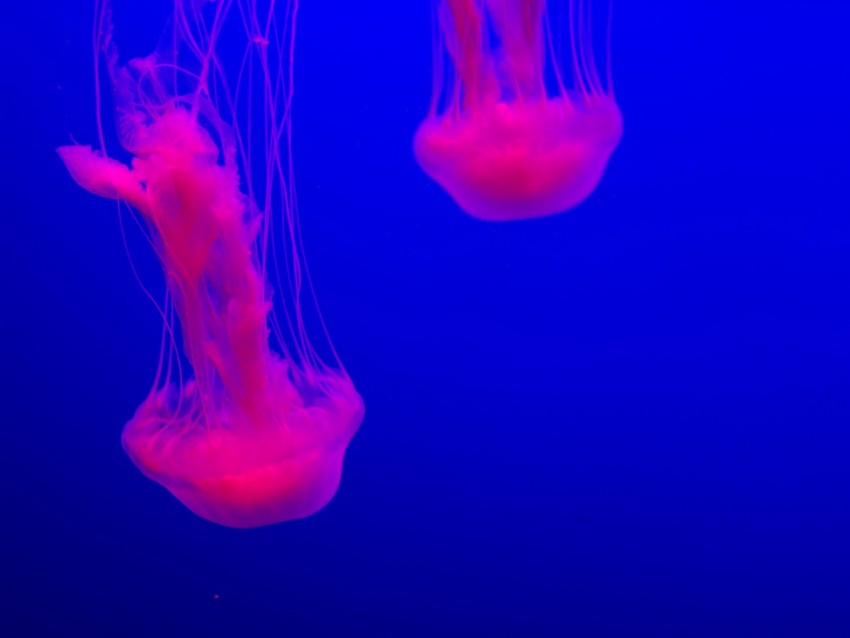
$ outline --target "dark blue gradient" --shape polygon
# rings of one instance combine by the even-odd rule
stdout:
[[[120,432],[154,379],[160,325],[128,264],[114,207],[73,184],[52,149],[70,140],[95,141],[90,1],[12,0],[0,19],[3,145],[0,321],[3,405],[0,636],[41,636],[694,637],[845,638],[850,635],[850,310],[847,303],[850,266],[848,10],[842,3],[614,2],[614,78],[625,122],[622,142],[597,193],[567,215],[499,226],[469,219],[417,168],[410,137],[427,110],[430,90],[431,11],[427,0],[360,2],[302,0],[297,48],[294,142],[305,248],[329,331],[367,404],[366,419],[350,447],[340,492],[326,509],[306,520],[250,531],[227,530],[196,517],[135,469],[120,447]],[[151,50],[168,9],[164,1],[115,0],[118,34],[127,54]],[[144,282],[161,287],[158,265],[130,227],[130,250]]]

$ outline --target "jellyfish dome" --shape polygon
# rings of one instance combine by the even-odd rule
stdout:
[[[435,0],[434,82],[430,112],[415,134],[414,150],[418,163],[468,214],[487,221],[506,221],[551,215],[577,206],[595,190],[622,135],[622,118],[612,90],[609,54],[604,82],[597,67],[590,7],[592,0],[568,0],[556,20],[547,8],[546,0]],[[571,65],[563,71],[559,62],[563,41],[568,40]],[[551,28],[556,22],[569,28],[563,38]],[[606,41],[610,42],[610,13]]]
[[[303,258],[291,166],[292,52],[297,2],[284,3],[283,15],[275,15],[273,1],[263,8],[254,0],[175,0],[173,16],[156,52],[120,65],[107,2],[97,6],[95,30],[96,50],[109,74],[118,138],[128,162],[107,155],[104,131],[99,125],[100,149],[77,144],[57,149],[73,179],[86,190],[135,210],[161,263],[166,281],[166,295],[157,306],[164,320],[162,347],[153,387],[124,428],[122,441],[127,454],[143,473],[166,488],[193,512],[210,521],[237,528],[256,527],[307,516],[328,504],[339,486],[346,447],[363,419],[364,405],[325,334]],[[308,306],[325,350],[308,338]],[[216,44],[225,37],[234,56],[219,55]],[[178,352],[178,333],[182,338],[183,355]]]

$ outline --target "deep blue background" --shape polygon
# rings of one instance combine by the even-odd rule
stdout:
[[[307,255],[331,335],[367,403],[367,419],[350,447],[341,490],[327,509],[306,520],[250,531],[229,530],[198,519],[133,467],[120,448],[119,433],[153,379],[159,334],[157,317],[131,276],[113,206],[75,187],[52,151],[70,136],[92,143],[91,2],[10,2],[2,17],[2,294],[2,535],[3,635],[76,636],[751,636],[850,637],[850,313],[847,301],[850,241],[847,13],[841,3],[615,2],[615,82],[625,119],[625,136],[598,191],[574,212],[535,222],[495,225],[468,219],[417,169],[410,150],[411,135],[429,103],[431,34],[428,2],[304,1],[299,19],[295,149]],[[160,30],[163,4],[139,2],[130,15],[140,43],[151,44]],[[138,255],[146,278],[158,278],[154,260]]]

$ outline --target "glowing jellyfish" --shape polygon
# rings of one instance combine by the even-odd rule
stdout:
[[[58,152],[76,182],[91,193],[128,203],[143,219],[166,276],[167,297],[160,309],[165,320],[160,363],[153,388],[124,429],[122,440],[127,454],[145,475],[164,486],[193,512],[209,520],[232,527],[254,527],[311,515],[330,501],[339,486],[345,449],[362,420],[365,406],[327,340],[326,364],[307,336],[304,306],[314,301],[302,254],[291,169],[291,135],[292,57],[297,1],[291,0],[275,16],[273,0],[262,11],[255,0],[175,0],[174,13],[161,45],[152,55],[121,66],[113,40],[108,4],[103,0],[96,15],[96,49],[110,75],[120,143],[133,158],[128,165],[106,156],[103,129],[99,130],[102,151],[79,145],[60,147]],[[184,352],[194,374],[181,369],[173,334],[180,328]],[[232,57],[217,55],[219,38],[237,46]]]
[[[436,0],[436,28],[434,85],[430,113],[417,131],[414,142],[415,155],[423,170],[446,190],[466,213],[485,220],[499,221],[538,217],[560,212],[578,205],[595,190],[622,135],[622,119],[611,89],[610,55],[604,83],[599,74],[593,45],[590,0],[570,0],[561,22],[568,23],[571,64],[569,71],[562,71],[556,47],[563,39],[553,37],[546,0]]]

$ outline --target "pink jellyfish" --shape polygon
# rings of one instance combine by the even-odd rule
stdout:
[[[436,28],[434,84],[430,112],[417,131],[414,142],[415,155],[423,170],[446,190],[466,213],[483,220],[500,221],[540,217],[563,211],[582,203],[596,187],[622,135],[622,119],[611,88],[610,55],[604,84],[598,70],[591,35],[590,0],[569,0],[567,19],[572,62],[568,72],[562,71],[556,53],[545,0],[436,0]]]
[[[132,158],[128,165],[106,155],[103,130],[99,125],[101,151],[77,144],[57,149],[75,182],[94,194],[128,204],[139,214],[165,273],[167,294],[159,309],[165,321],[160,362],[153,387],[124,429],[122,439],[126,452],[144,474],[165,487],[195,514],[222,525],[246,529],[307,516],[327,505],[339,486],[345,449],[363,419],[364,405],[328,340],[324,362],[307,337],[305,304],[314,300],[303,260],[291,168],[292,55],[298,0],[288,0],[278,16],[271,0],[263,12],[254,0],[176,0],[169,30],[155,53],[121,66],[113,40],[108,0],[103,0],[96,11],[95,42],[111,81],[119,141]],[[192,375],[181,366],[174,335],[179,327]],[[235,57],[217,55],[218,38],[226,39]]]

